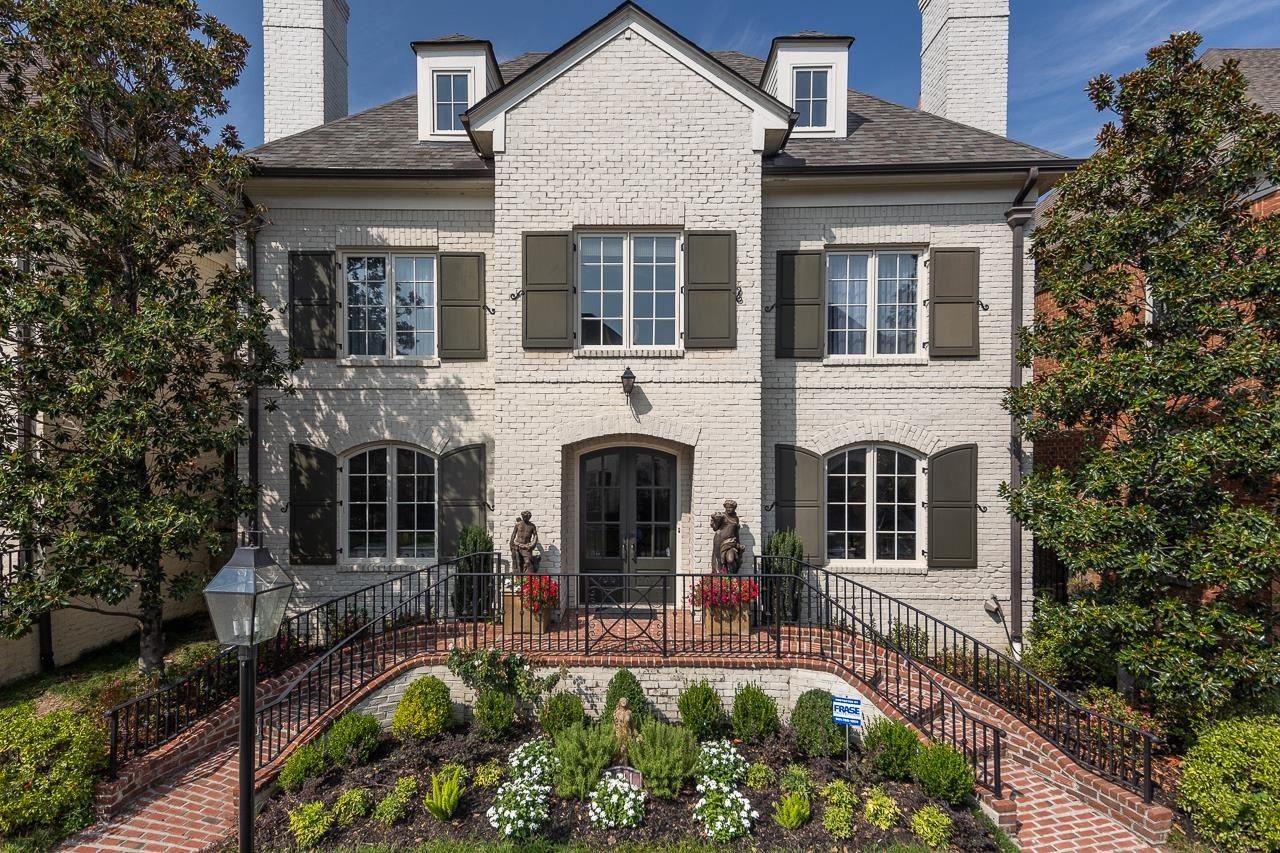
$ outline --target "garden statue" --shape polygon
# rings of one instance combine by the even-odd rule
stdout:
[[[731,499],[724,502],[724,512],[714,512],[711,517],[711,527],[715,532],[713,542],[712,570],[736,575],[740,571],[742,556],[745,550],[739,539],[740,521],[736,513],[737,503]]]
[[[616,759],[619,764],[625,764],[627,757],[627,743],[634,733],[633,728],[632,713],[629,707],[628,699],[624,696],[619,699],[614,709],[612,729],[616,747]]]
[[[520,513],[515,522],[509,541],[514,572],[521,574],[537,573],[540,560],[541,548],[538,538],[536,525],[531,522],[531,512],[527,510]]]

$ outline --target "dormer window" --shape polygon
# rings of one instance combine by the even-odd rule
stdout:
[[[435,108],[435,131],[439,133],[464,132],[461,116],[469,107],[470,73],[463,71],[456,72],[436,72],[434,76]]]
[[[796,124],[796,128],[823,129],[828,127],[828,88],[829,68],[796,68],[794,72],[794,107],[799,116]]]

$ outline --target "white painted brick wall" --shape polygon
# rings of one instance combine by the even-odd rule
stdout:
[[[1008,56],[1009,0],[919,0],[922,18],[921,77],[920,106],[923,110],[1004,136],[1007,129]]]
[[[269,142],[345,116],[348,109],[348,77],[347,32],[349,12],[347,0],[263,0],[264,118],[264,141]]]

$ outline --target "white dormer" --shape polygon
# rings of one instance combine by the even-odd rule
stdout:
[[[821,137],[842,138],[847,136],[847,102],[849,49],[853,42],[852,37],[802,31],[794,35],[775,38],[772,43],[762,82],[762,88],[783,103],[790,104],[799,116],[792,130],[791,136],[805,138]]]
[[[418,141],[464,140],[468,137],[460,115],[501,85],[502,81],[490,42],[461,35],[453,35],[427,41],[416,41],[411,44],[416,56],[418,105]]]

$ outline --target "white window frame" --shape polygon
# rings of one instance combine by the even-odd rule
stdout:
[[[797,109],[797,82],[798,74],[802,72],[826,72],[826,90],[822,98],[826,105],[826,122],[821,125],[800,125],[797,121],[796,130],[802,131],[830,131],[834,129],[835,125],[832,109],[833,102],[832,93],[832,83],[834,76],[834,70],[831,66],[821,65],[792,66],[791,72],[792,108]],[[809,101],[817,100],[813,97],[813,91],[811,86]]]
[[[439,360],[440,338],[440,274],[439,253],[435,250],[416,250],[407,248],[391,250],[385,248],[369,249],[352,248],[339,252],[340,288],[338,331],[342,361],[358,364],[436,364]],[[434,321],[433,349],[430,354],[398,355],[395,350],[394,314],[395,310],[395,262],[397,258],[432,258],[435,272],[434,301],[429,307]],[[381,257],[386,262],[387,349],[381,354],[354,354],[350,351],[347,279],[347,258],[360,258]]]
[[[835,362],[851,361],[856,362],[874,361],[879,362],[906,361],[914,363],[926,359],[925,334],[928,328],[926,313],[927,270],[926,261],[928,254],[925,248],[910,246],[892,247],[827,249],[823,255],[823,347],[824,359]],[[906,352],[878,353],[877,327],[878,261],[879,255],[894,255],[911,254],[916,255],[916,325],[915,348]],[[831,351],[830,342],[829,259],[834,256],[859,256],[868,258],[867,316],[866,321],[867,344],[865,353],[836,353]]]
[[[683,350],[685,337],[683,309],[684,295],[684,233],[670,230],[598,231],[587,230],[574,234],[573,272],[575,287],[575,340],[579,351],[614,351],[618,350],[657,351]],[[634,344],[633,277],[633,238],[675,238],[675,341],[671,344]],[[619,344],[585,344],[583,335],[581,265],[582,240],[586,239],[623,237],[623,342]]]
[[[340,503],[339,532],[340,563],[348,565],[421,565],[434,564],[439,560],[440,523],[440,457],[424,448],[405,442],[380,442],[358,446],[339,457],[340,471],[338,495]],[[396,449],[405,449],[431,458],[435,467],[432,503],[435,509],[435,533],[434,555],[423,557],[396,557],[396,464],[395,453]],[[350,470],[352,459],[373,450],[385,450],[387,454],[387,557],[352,556],[350,546]]]
[[[471,69],[463,68],[456,69],[436,69],[432,71],[431,84],[432,127],[435,134],[453,136],[466,136],[466,127],[452,128],[441,128],[438,124],[438,111],[439,103],[437,99],[437,81],[440,76],[464,76],[467,80],[467,110],[475,103],[474,94],[474,76]],[[454,104],[458,101],[451,101],[449,103]]]
[[[861,567],[865,566],[900,567],[922,565],[925,559],[927,526],[926,499],[925,489],[927,484],[926,470],[927,457],[915,449],[887,442],[865,442],[845,446],[827,453],[822,459],[822,504],[822,553],[827,564],[840,566]],[[875,512],[877,504],[875,499],[876,449],[886,449],[912,457],[915,461],[916,522],[914,555],[909,558],[877,558],[875,554]],[[865,522],[866,558],[831,557],[827,555],[828,519],[828,464],[833,457],[856,450],[865,450],[867,457]]]

